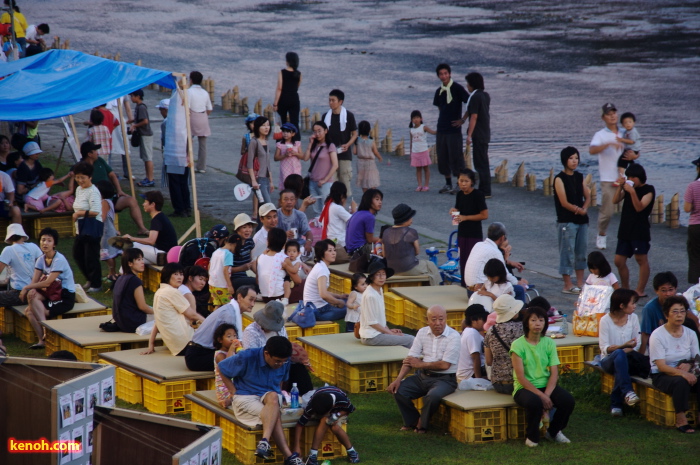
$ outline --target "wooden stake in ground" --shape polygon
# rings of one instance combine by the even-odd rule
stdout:
[[[524,162],[521,162],[513,178],[512,184],[516,187],[524,187],[525,185],[525,169]]]
[[[679,194],[675,193],[672,197],[671,201],[669,204],[669,210],[667,216],[668,226],[673,229],[679,228],[679,218],[680,214],[679,205]]]
[[[254,108],[254,112],[260,115],[263,113],[262,108],[262,99],[260,99],[255,103]]]
[[[241,101],[241,113],[242,115],[246,115],[249,114],[249,108],[248,101],[248,97],[243,97]]]
[[[501,162],[495,169],[495,179],[496,183],[503,183],[507,182],[508,178],[508,173],[507,168],[508,160],[506,159]]]
[[[527,174],[526,177],[526,190],[529,191],[535,191],[537,187],[537,183],[536,179],[535,174]]]
[[[663,222],[664,215],[663,212],[664,209],[663,204],[663,195],[659,195],[654,201],[653,207],[650,216],[650,222],[653,224],[659,224]]]

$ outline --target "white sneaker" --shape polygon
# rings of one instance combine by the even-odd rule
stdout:
[[[604,236],[598,235],[596,241],[596,247],[601,250],[603,250],[607,248],[606,242],[607,236]]]
[[[625,396],[625,403],[630,406],[634,406],[636,404],[640,401],[640,399],[634,391],[629,391]]]
[[[546,436],[545,434],[546,439],[551,440],[557,443],[564,444],[572,442],[560,431],[557,434],[553,439],[548,431],[547,433],[546,431]]]
[[[528,438],[527,440],[526,438],[525,445],[528,447],[533,448],[538,446],[538,443],[536,443],[532,441]]]
[[[623,415],[623,410],[620,408],[612,408],[611,411],[611,416],[616,417],[622,417]]]
[[[282,303],[285,307],[289,305],[289,301],[288,298],[283,298],[277,300]]]

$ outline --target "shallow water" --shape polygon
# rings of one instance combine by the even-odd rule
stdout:
[[[252,1],[160,0],[118,1],[51,0],[25,3],[24,11],[30,23],[49,22],[53,35],[71,39],[72,48],[88,52],[121,53],[123,60],[142,59],[145,66],[183,72],[196,68],[216,80],[217,96],[236,84],[253,103],[261,96],[266,104],[273,100],[277,74],[289,49],[300,53],[303,81],[300,93],[303,107],[324,112],[328,90],[337,87],[346,91],[346,105],[360,120],[381,121],[382,137],[386,128],[393,128],[394,144],[407,135],[410,111],[420,109],[428,126],[435,125],[437,113],[430,103],[439,83],[433,70],[439,62],[451,63],[454,80],[464,84],[464,74],[475,69],[483,74],[491,99],[492,139],[490,154],[492,168],[504,158],[510,159],[511,176],[520,161],[541,180],[552,167],[559,171],[559,151],[566,145],[575,145],[583,153],[581,171],[597,173],[596,160],[586,154],[592,134],[602,127],[600,108],[604,102],[613,101],[621,112],[634,111],[643,143],[641,163],[646,167],[649,180],[668,201],[674,192],[682,193],[695,174],[690,161],[700,156],[696,134],[700,117],[700,1],[691,1],[468,1],[294,1],[261,3]]]

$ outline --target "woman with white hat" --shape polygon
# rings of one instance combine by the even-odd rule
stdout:
[[[29,238],[25,232],[21,224],[13,224],[8,225],[5,242],[10,246],[4,248],[0,256],[0,274],[7,267],[9,267],[10,282],[10,290],[0,292],[0,307],[7,307],[26,304],[19,298],[22,288],[31,283],[34,273],[34,268],[36,261],[42,254],[41,250],[35,243],[27,242]]]
[[[252,286],[257,290],[258,288],[256,278],[247,275],[247,271],[252,270],[255,274],[257,271],[256,262],[252,260],[251,253],[255,246],[252,236],[257,223],[251,220],[250,216],[244,213],[241,213],[234,218],[233,224],[235,232],[242,238],[242,244],[235,249],[233,266],[231,268],[231,281],[234,289],[244,285],[248,285]]]
[[[487,366],[491,366],[491,372],[490,379],[496,391],[503,394],[512,394],[513,388],[513,371],[511,359],[509,352],[512,342],[524,334],[523,327],[520,317],[520,311],[524,304],[507,293],[498,297],[493,304],[493,309],[497,316],[496,324],[487,331],[484,340],[484,353]]]

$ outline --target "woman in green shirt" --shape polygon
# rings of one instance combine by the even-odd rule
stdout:
[[[515,402],[526,410],[526,439],[525,444],[529,447],[537,447],[540,437],[540,422],[544,414],[549,418],[549,410],[556,406],[556,411],[546,432],[546,438],[559,443],[567,443],[571,441],[561,432],[567,425],[569,418],[574,409],[575,401],[572,395],[562,388],[557,386],[559,361],[555,344],[551,338],[544,337],[548,326],[548,318],[545,310],[538,307],[530,307],[524,311],[523,320],[524,335],[513,342],[510,351],[514,374],[514,388],[513,395]]]

